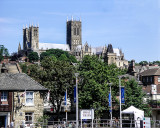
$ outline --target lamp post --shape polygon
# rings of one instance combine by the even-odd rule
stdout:
[[[80,73],[75,73],[76,79],[76,128],[78,128],[78,89],[77,82],[78,84],[77,79],[77,78],[79,74]]]
[[[119,78],[119,95],[120,107],[120,128],[122,128],[122,121],[121,108],[121,76],[117,77]]]
[[[109,83],[110,89],[110,114],[111,118],[110,127],[112,127],[112,100],[111,87],[112,83]]]

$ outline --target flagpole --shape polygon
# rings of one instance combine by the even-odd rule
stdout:
[[[119,96],[120,108],[120,128],[122,128],[122,121],[121,108],[121,77],[119,75]]]
[[[111,117],[110,122],[110,127],[112,127],[112,98],[111,87],[112,83],[107,84],[110,86],[109,97],[109,103],[110,111],[109,109],[110,113],[110,119]]]
[[[67,118],[67,87],[66,90],[66,124],[68,119]]]

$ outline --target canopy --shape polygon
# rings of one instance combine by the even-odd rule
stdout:
[[[141,110],[136,108],[137,107],[131,106],[130,107],[122,111],[122,114],[134,114],[134,119],[137,120],[143,120],[144,116],[144,111]]]

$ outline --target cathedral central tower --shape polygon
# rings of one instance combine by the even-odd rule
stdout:
[[[70,50],[72,51],[76,50],[75,49],[78,45],[82,45],[82,34],[81,23],[80,19],[79,21],[73,20],[73,17],[72,20],[68,21],[67,19],[67,36],[66,34],[67,39],[66,40],[68,45],[69,43]]]

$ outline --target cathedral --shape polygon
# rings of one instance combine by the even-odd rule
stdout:
[[[77,60],[81,61],[84,56],[87,55],[95,55],[102,59],[105,62],[109,64],[111,64],[113,63],[117,65],[117,67],[122,68],[124,68],[123,69],[128,67],[128,61],[124,59],[124,54],[123,54],[121,49],[115,48],[113,48],[111,44],[108,44],[108,46],[100,47],[92,47],[86,42],[83,46],[82,43],[82,24],[81,20],[73,20],[73,18],[70,20],[67,19],[66,26],[66,44],[62,44],[46,43],[39,43],[39,27],[38,25],[36,26],[31,25],[28,27],[23,28],[23,49],[21,49],[21,45],[19,43],[18,52],[25,55],[28,55],[30,51],[36,52],[40,55],[43,51],[44,52],[49,49],[60,49],[66,51],[67,51],[76,57]]]

